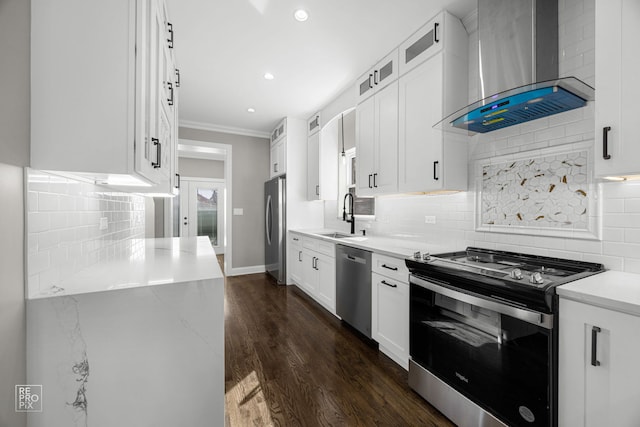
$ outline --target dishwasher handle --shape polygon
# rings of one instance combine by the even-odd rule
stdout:
[[[344,253],[342,253],[341,256],[345,259],[349,261],[361,264],[365,264],[367,263],[366,259],[348,254]]]

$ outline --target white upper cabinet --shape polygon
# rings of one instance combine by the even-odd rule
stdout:
[[[308,136],[307,151],[307,200],[320,200],[320,176],[321,172],[320,161],[320,131]],[[335,160],[337,164],[337,159],[335,159]]]
[[[381,90],[389,84],[397,79],[399,70],[398,65],[398,49],[395,49],[381,60],[366,73],[357,79],[356,90],[356,97],[357,103],[362,102],[378,91]]]
[[[640,174],[640,146],[637,135],[637,107],[640,96],[640,60],[637,43],[640,38],[640,3],[636,0],[596,0],[595,25],[596,50],[595,55],[595,84],[596,90],[595,113],[595,172],[598,177],[633,175]]]
[[[109,185],[146,185],[149,192],[171,193],[175,179],[172,175],[176,135],[176,75],[172,48],[173,28],[167,20],[165,3],[158,0],[91,2],[80,0],[47,1],[33,0],[31,4],[31,167],[38,169],[57,171]],[[125,187],[141,191],[142,187]]]
[[[359,196],[368,196],[405,192],[456,191],[467,189],[467,150],[468,138],[464,135],[445,132],[434,127],[442,118],[467,104],[468,94],[468,63],[467,52],[468,36],[460,20],[444,10],[425,25],[357,81],[356,134],[357,178],[356,191]],[[386,64],[393,64],[388,72],[384,72]]]
[[[339,133],[339,126],[342,124],[341,119],[334,119],[320,130],[320,113],[313,115],[307,122],[308,135],[307,140],[307,200],[334,200],[337,198],[338,180],[338,147],[342,137]]]
[[[467,83],[467,53],[466,32],[458,19],[444,11],[435,23],[429,24],[405,43],[408,47],[400,50],[407,53],[413,44],[408,42],[414,39],[420,40],[419,35],[435,32],[439,38],[437,51],[432,55],[420,54],[404,65],[407,74],[402,74],[399,80],[399,98],[398,187],[399,192],[418,192],[467,190],[467,150],[468,138],[464,135],[448,132],[433,126],[446,116],[465,106],[468,98]],[[402,53],[403,58],[408,56]]]
[[[319,112],[315,114],[307,121],[307,135],[310,136],[320,131],[321,127],[321,121],[320,114]]]
[[[398,188],[398,80],[392,83],[356,107],[356,150],[357,160],[356,195],[361,196],[369,196],[396,193]]]
[[[271,134],[270,157],[270,177],[272,178],[286,173],[286,117],[278,125]]]
[[[403,43],[399,47],[400,74],[404,74],[418,65],[428,58],[441,51],[444,45],[445,31],[445,15],[448,12],[442,12],[427,23]]]
[[[321,161],[320,132],[321,126],[320,117],[320,113],[315,113],[307,122],[307,200],[320,200],[320,189]]]

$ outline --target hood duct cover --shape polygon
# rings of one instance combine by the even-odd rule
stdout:
[[[443,119],[437,126],[446,129],[460,129],[475,133],[484,133],[581,107],[594,98],[594,88],[574,77],[558,79],[558,0],[478,0],[478,29],[479,85],[482,99]]]

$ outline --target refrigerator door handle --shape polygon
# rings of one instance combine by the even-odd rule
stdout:
[[[265,225],[266,237],[268,245],[271,245],[272,225],[272,198],[270,194],[267,197],[266,207],[265,220]]]

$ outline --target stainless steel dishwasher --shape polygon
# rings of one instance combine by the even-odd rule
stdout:
[[[369,338],[371,337],[371,252],[338,244],[336,248],[336,310],[339,317]]]

